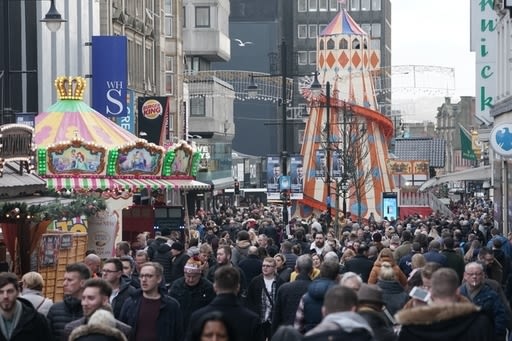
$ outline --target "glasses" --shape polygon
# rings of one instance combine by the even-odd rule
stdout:
[[[120,272],[116,270],[102,269],[102,272],[105,273],[113,273]]]
[[[142,279],[150,279],[156,276],[153,274],[141,274],[138,276]]]
[[[271,268],[276,267],[274,265],[264,264],[263,263],[262,267],[267,267]]]

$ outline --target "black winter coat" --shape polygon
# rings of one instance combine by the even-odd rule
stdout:
[[[131,285],[131,279],[123,275],[121,278],[121,283],[119,291],[117,295],[113,300],[111,304],[114,316],[117,319],[119,319],[122,307],[125,301],[137,291],[137,289]]]
[[[170,251],[171,247],[167,244],[165,240],[161,239],[156,239],[152,245],[156,243],[154,255],[152,261],[159,263],[163,267],[164,273],[164,278],[165,284],[170,284],[172,279],[172,264],[171,259],[172,255]]]
[[[277,292],[272,322],[273,333],[281,325],[293,325],[299,303],[302,297],[306,292],[311,281],[307,274],[299,274],[295,281],[283,284]]]
[[[374,264],[373,262],[363,255],[356,255],[345,263],[344,272],[353,272],[361,276],[362,281],[367,284],[369,276]]]
[[[191,287],[186,284],[184,277],[183,277],[173,282],[169,292],[170,296],[178,301],[183,315],[183,325],[185,329],[188,326],[190,317],[193,312],[208,305],[213,300],[216,295],[213,289],[213,284],[203,277],[201,279],[197,286]]]
[[[208,313],[215,311],[222,313],[225,319],[236,335],[234,340],[247,341],[260,341],[262,338],[262,331],[258,316],[253,312],[243,306],[235,294],[218,294],[209,305],[194,312],[191,316],[190,322],[191,324],[188,329],[189,333],[194,322],[200,320],[200,317]],[[196,341],[190,339],[192,335],[188,334],[186,339],[190,341]]]
[[[76,320],[83,317],[83,312],[81,304],[81,300],[70,296],[66,296],[63,301],[54,304],[50,309],[47,315],[48,322],[55,341],[61,341],[62,335],[65,325],[72,321]]]
[[[37,312],[30,302],[22,298],[18,298],[18,300],[22,305],[22,313],[10,339],[12,341],[19,341],[45,340],[52,341],[52,336],[49,327],[45,318],[43,315]],[[0,331],[0,341],[7,340]]]
[[[182,340],[184,334],[183,327],[183,322],[182,315],[179,303],[174,299],[162,293],[159,315],[157,321],[157,330],[159,341],[178,340]],[[126,300],[121,311],[120,320],[132,327],[132,336],[130,340],[134,340],[134,337],[137,333],[137,322],[143,293],[139,289],[137,292]]]

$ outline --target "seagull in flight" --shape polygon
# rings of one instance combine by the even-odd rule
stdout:
[[[245,42],[239,39],[234,39],[238,42],[238,46],[242,47],[246,47],[245,46],[253,44],[253,42],[249,41],[247,41]]]

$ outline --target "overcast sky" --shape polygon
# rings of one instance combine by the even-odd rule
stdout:
[[[426,1],[410,0],[392,0],[392,65],[424,65],[441,66],[455,68],[455,96],[474,96],[475,92],[474,86],[475,82],[474,72],[475,68],[475,60],[474,53],[470,52],[470,0],[430,0]]]

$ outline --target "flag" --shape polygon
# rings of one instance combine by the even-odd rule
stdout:
[[[477,158],[474,151],[472,147],[472,142],[470,134],[463,126],[459,124],[460,129],[461,143],[461,148],[462,158],[465,159],[475,161],[477,160]]]

